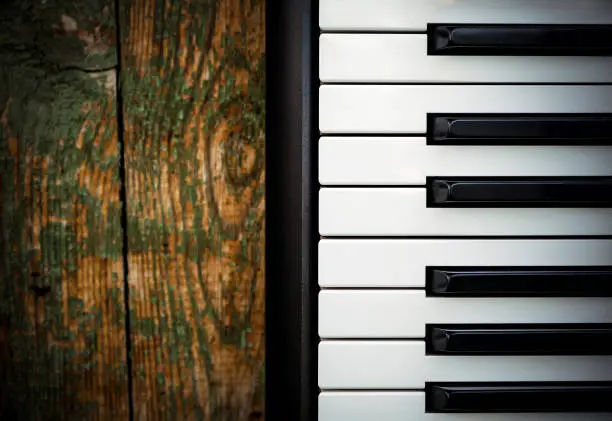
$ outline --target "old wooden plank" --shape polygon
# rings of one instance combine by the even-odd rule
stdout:
[[[121,13],[122,68],[127,177],[131,320],[136,420],[193,420],[234,421],[263,419],[263,408],[261,391],[264,350],[264,265],[264,127],[265,75],[264,0],[181,1],[132,0]]]
[[[128,404],[123,295],[122,238],[120,219],[115,84],[117,59],[115,45],[115,18],[112,0],[93,0],[83,3],[54,0],[27,2],[12,0],[3,3],[0,20],[0,418],[8,420],[128,420]]]

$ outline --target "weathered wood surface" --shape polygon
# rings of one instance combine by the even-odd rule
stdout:
[[[120,13],[127,178],[130,287],[135,419],[139,421],[184,420],[243,421],[263,419],[262,382],[263,378],[264,278],[264,82],[264,0],[181,1],[133,0]]]
[[[86,2],[51,0],[33,2],[10,0],[2,2],[0,17],[0,419],[24,421],[128,420],[128,402],[123,289],[122,242],[120,215],[115,85],[117,59],[114,10],[112,0],[90,0]]]

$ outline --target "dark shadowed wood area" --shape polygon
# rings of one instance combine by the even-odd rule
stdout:
[[[261,0],[121,1],[119,11],[110,0],[89,0],[81,2],[8,0],[0,11],[0,327],[0,420],[247,421],[264,420],[264,242],[265,2]]]
[[[118,160],[119,155],[115,96],[116,64],[115,15],[112,1],[104,0],[75,4],[58,0],[49,0],[41,2],[4,1],[0,14],[0,418],[8,420],[120,420],[128,417],[128,399],[123,289],[122,238],[120,215]]]

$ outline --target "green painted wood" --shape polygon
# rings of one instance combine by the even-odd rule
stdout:
[[[3,3],[0,18],[0,411],[2,420],[128,420],[128,404],[123,292],[122,237],[120,214],[115,85],[117,61],[113,2],[108,0],[90,0],[83,2],[48,0],[35,2],[10,0]]]
[[[264,1],[241,1],[237,0],[178,2],[146,0],[126,2],[120,15],[127,179],[130,286],[135,419],[140,420],[195,420],[234,421],[263,419],[264,293],[264,170],[265,70]]]

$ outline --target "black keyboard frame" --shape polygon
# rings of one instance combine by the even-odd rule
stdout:
[[[318,217],[318,91],[319,87],[318,64],[318,0],[293,0],[275,1],[267,0],[266,5],[266,221],[265,255],[266,279],[265,309],[266,313],[265,414],[266,421],[316,421],[318,417],[317,349],[319,340],[317,328],[317,298],[318,292],[317,271]]]

